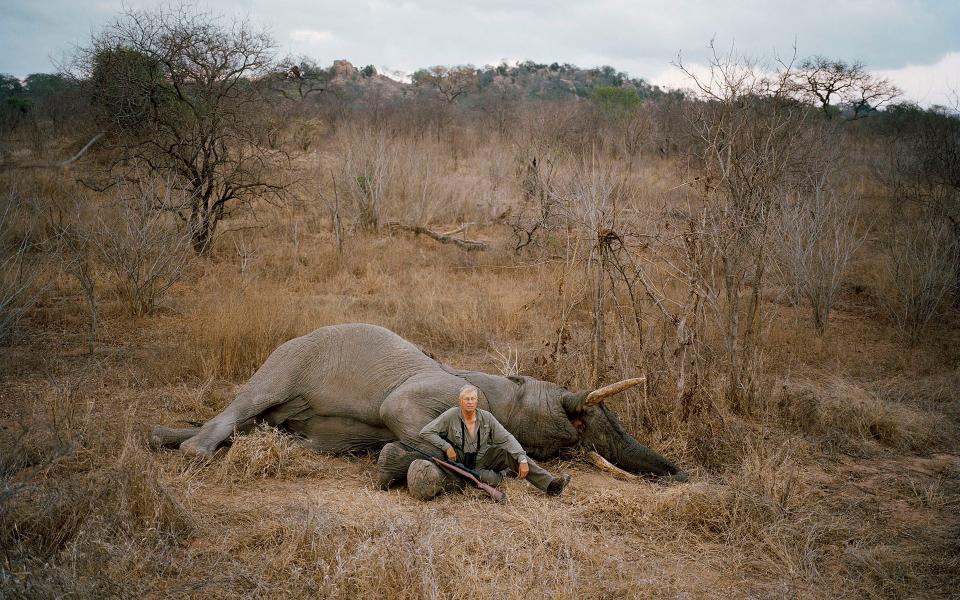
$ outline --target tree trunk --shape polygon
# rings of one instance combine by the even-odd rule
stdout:
[[[593,326],[591,350],[591,362],[590,385],[595,387],[601,385],[605,369],[605,334],[603,293],[604,279],[604,269],[602,251],[600,256],[596,258],[594,279]]]

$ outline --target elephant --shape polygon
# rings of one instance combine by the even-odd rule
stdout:
[[[235,433],[249,430],[262,421],[294,434],[306,446],[317,451],[341,453],[380,451],[378,463],[380,488],[407,483],[413,495],[426,499],[460,485],[403,445],[438,458],[441,452],[419,437],[422,427],[456,403],[460,389],[467,383],[479,388],[479,407],[492,413],[516,438],[532,458],[545,459],[576,447],[592,450],[621,469],[636,474],[646,474],[682,481],[687,477],[676,465],[630,436],[602,400],[635,384],[638,380],[629,380],[588,392],[571,392],[556,384],[526,376],[503,376],[454,368],[436,361],[412,343],[384,327],[367,324],[329,325],[281,344],[242,387],[227,408],[199,427],[174,429],[155,425],[150,436],[154,447],[179,447],[182,452],[210,458],[217,447]]]

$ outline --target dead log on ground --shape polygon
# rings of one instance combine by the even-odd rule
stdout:
[[[467,251],[482,251],[488,249],[488,243],[481,241],[454,237],[448,233],[440,233],[419,225],[415,225],[396,222],[390,222],[385,225],[392,230],[399,230],[408,231],[418,235],[425,235],[441,243],[448,244],[453,244]],[[459,233],[464,228],[461,228],[451,233]]]

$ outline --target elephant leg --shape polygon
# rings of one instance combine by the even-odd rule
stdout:
[[[153,449],[174,448],[179,447],[180,444],[195,435],[200,431],[200,427],[178,428],[171,428],[160,426],[153,426],[149,438],[149,446]]]
[[[413,461],[408,468],[407,477],[408,488],[413,497],[422,501],[427,501],[445,493],[461,490],[465,487],[465,481],[442,470],[433,462],[421,458]]]
[[[345,453],[373,452],[379,450],[387,443],[397,438],[389,429],[368,424],[352,418],[346,417],[311,415],[307,418],[295,418],[282,422],[282,427],[303,438],[303,446],[318,452]]]
[[[402,485],[406,482],[409,466],[422,456],[406,449],[396,443],[388,443],[381,450],[378,457],[378,487],[382,490],[387,490],[393,485]]]
[[[195,436],[201,431],[201,427],[175,428],[169,428],[161,426],[152,426],[149,441],[149,446],[154,449],[175,448],[179,447],[183,442]],[[236,426],[235,430],[239,433],[247,433],[253,430],[256,424],[252,418]]]
[[[255,382],[256,376],[241,389],[237,396],[220,414],[208,421],[191,437],[180,444],[180,449],[186,453],[208,458],[212,456],[217,446],[231,436],[234,432],[242,429],[265,411],[287,400],[286,394],[267,383]]]

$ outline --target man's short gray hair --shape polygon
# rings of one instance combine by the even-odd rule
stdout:
[[[458,398],[461,398],[468,394],[472,394],[479,399],[479,389],[475,386],[470,384],[466,384],[459,389]]]

